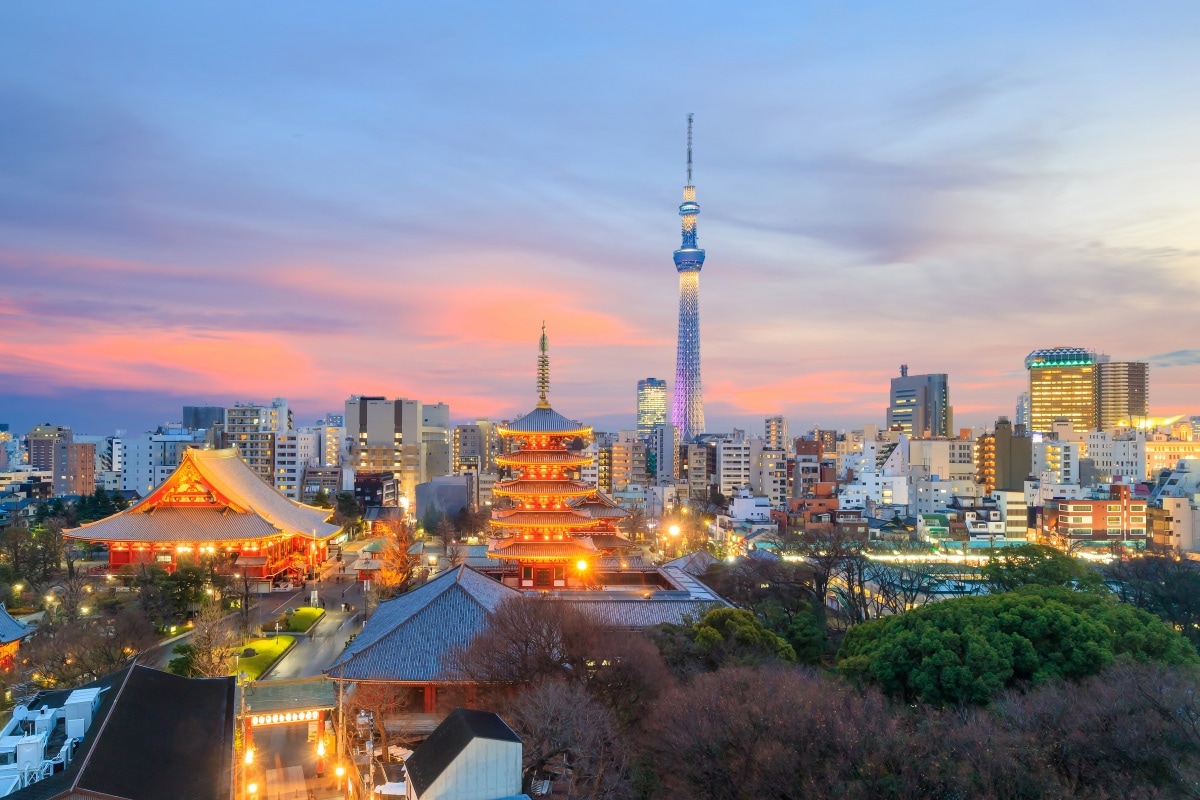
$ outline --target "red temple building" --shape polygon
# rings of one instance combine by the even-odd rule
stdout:
[[[487,555],[518,567],[516,577],[505,577],[505,583],[524,590],[582,589],[596,584],[596,569],[600,558],[632,545],[615,527],[615,523],[628,515],[609,499],[576,477],[580,468],[591,460],[580,452],[581,443],[590,437],[593,429],[568,419],[552,409],[548,401],[549,363],[544,326],[540,344],[538,379],[539,401],[534,410],[497,429],[499,435],[513,443],[496,462],[513,470],[514,478],[494,484],[493,495],[508,499],[508,507],[494,510],[490,522],[493,532]]]
[[[188,449],[180,465],[170,477],[138,504],[104,519],[64,532],[64,538],[107,545],[110,571],[117,572],[126,567],[147,564],[173,571],[182,564],[217,559],[220,566],[256,581],[300,579],[325,561],[329,543],[342,529],[328,522],[332,510],[308,506],[286,498],[252,472],[234,448],[214,450]]]

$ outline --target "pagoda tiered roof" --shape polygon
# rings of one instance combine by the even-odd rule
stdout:
[[[597,522],[586,515],[570,509],[556,510],[537,510],[512,508],[493,512],[493,522],[500,528],[548,528],[583,529],[597,524]]]
[[[561,479],[544,480],[522,477],[517,479],[496,483],[493,488],[493,494],[509,496],[546,497],[554,496],[563,497],[583,497],[594,491],[588,486],[580,482]]]
[[[540,405],[533,410],[508,424],[499,426],[497,430],[499,435],[539,434],[561,436],[587,436],[591,434],[592,428],[565,417],[548,406]]]
[[[591,490],[587,495],[569,500],[568,505],[573,509],[585,513],[594,520],[617,520],[626,518],[630,516],[630,512],[604,493],[597,490]]]
[[[587,536],[567,538],[563,540],[535,541],[513,538],[492,540],[489,546],[489,553],[495,557],[505,559],[537,560],[541,559],[559,561],[583,558],[588,559],[598,557],[600,553]]]
[[[563,450],[547,450],[535,451],[522,450],[511,453],[507,453],[496,457],[496,463],[503,466],[527,467],[531,466],[550,465],[562,467],[581,466],[592,462],[591,457],[575,451]]]
[[[328,522],[330,510],[305,505],[286,498],[252,471],[234,448],[210,450],[192,448],[185,451],[180,466],[151,494],[131,507],[104,519],[64,532],[65,537],[87,541],[112,542],[196,542],[260,540],[283,536],[297,536],[320,541],[332,538],[341,528]]]

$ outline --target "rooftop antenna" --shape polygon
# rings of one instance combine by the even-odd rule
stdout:
[[[692,172],[693,166],[692,151],[693,133],[692,135],[693,125],[693,114],[688,112],[687,117],[687,185],[692,185]]]

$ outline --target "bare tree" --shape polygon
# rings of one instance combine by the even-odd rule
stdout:
[[[523,741],[523,767],[522,790],[529,794],[535,780],[546,778],[556,780],[555,796],[575,800],[618,800],[632,796],[627,747],[612,712],[592,698],[582,686],[561,680],[543,681],[515,698],[504,708],[503,715]]]
[[[388,751],[389,741],[386,722],[388,717],[405,711],[411,706],[413,687],[384,682],[358,682],[353,685],[353,689],[344,699],[350,713],[349,719],[354,720],[360,710],[369,712],[379,732],[379,746],[386,757]],[[403,740],[403,744],[412,744],[407,740]]]
[[[194,618],[194,628],[190,640],[191,654],[191,668],[197,677],[218,677],[230,675],[230,663],[237,648],[237,637],[226,623],[224,612],[219,602],[208,602],[203,604]]]
[[[466,647],[457,649],[448,655],[446,667],[452,673],[480,683],[526,683],[539,679],[552,677],[585,680],[602,629],[574,606],[552,597],[529,598],[518,596],[506,600],[490,615],[488,627]]]

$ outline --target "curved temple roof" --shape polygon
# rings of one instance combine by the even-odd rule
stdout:
[[[148,496],[130,508],[99,521],[65,532],[69,538],[93,541],[203,541],[259,539],[282,535],[295,535],[321,540],[333,537],[341,528],[326,521],[331,514],[330,510],[309,506],[290,500],[260,479],[243,461],[235,448],[208,450],[194,449],[186,450],[180,465],[168,479]]]

